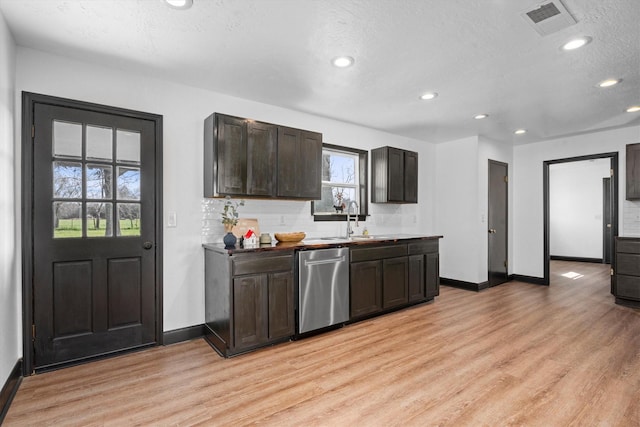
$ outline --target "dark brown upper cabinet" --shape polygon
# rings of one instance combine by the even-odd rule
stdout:
[[[321,172],[322,150],[322,134],[318,133],[279,126],[278,131],[278,151],[277,155],[278,171],[277,197],[321,200]]]
[[[630,144],[626,145],[626,200],[640,200],[640,143]]]
[[[204,144],[204,197],[232,196],[237,197],[303,199],[308,200],[320,198],[321,174],[322,134],[215,113],[205,119]]]
[[[417,203],[418,199],[418,153],[401,149],[390,147],[383,147],[372,150],[372,203]]]

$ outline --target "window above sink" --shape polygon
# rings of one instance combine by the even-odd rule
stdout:
[[[322,157],[322,182],[321,199],[311,202],[311,212],[314,217],[314,221],[346,221],[347,215],[347,208],[352,201],[356,201],[359,207],[359,220],[364,221],[368,213],[368,184],[367,179],[368,151],[329,144],[323,144]],[[351,211],[351,216],[355,219],[355,212]]]

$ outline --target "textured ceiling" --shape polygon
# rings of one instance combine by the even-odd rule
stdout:
[[[475,135],[518,144],[603,129],[640,124],[640,113],[624,113],[625,109],[640,102],[640,0],[563,0],[577,24],[546,36],[540,36],[520,14],[543,3],[523,0],[194,0],[193,8],[185,11],[170,9],[160,0],[0,0],[0,8],[18,45],[153,76],[240,97],[354,123],[434,143]],[[560,51],[561,44],[578,35],[591,36],[594,42],[574,52]],[[335,69],[329,61],[337,55],[353,55],[356,65],[347,69]],[[609,77],[622,78],[622,83],[605,90],[595,84]],[[422,102],[418,96],[427,91],[438,91],[438,98]],[[516,128],[526,128],[528,133],[519,137],[512,134]],[[477,113],[489,113],[489,119],[473,120]]]

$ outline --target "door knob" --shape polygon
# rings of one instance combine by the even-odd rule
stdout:
[[[143,243],[143,248],[147,250],[151,249],[153,247],[153,243],[148,241]]]
[[[495,229],[489,229],[488,232],[492,234],[497,232],[497,230]]]

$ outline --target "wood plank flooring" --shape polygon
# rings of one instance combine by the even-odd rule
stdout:
[[[553,261],[551,287],[512,282],[477,293],[444,287],[435,303],[417,306],[301,341],[284,344],[227,360],[218,356],[202,339],[153,349],[25,378],[5,419],[5,426],[98,426],[167,425],[374,426],[640,426],[640,311],[615,305],[609,290],[609,266]],[[570,271],[583,276],[573,279],[561,276]]]

